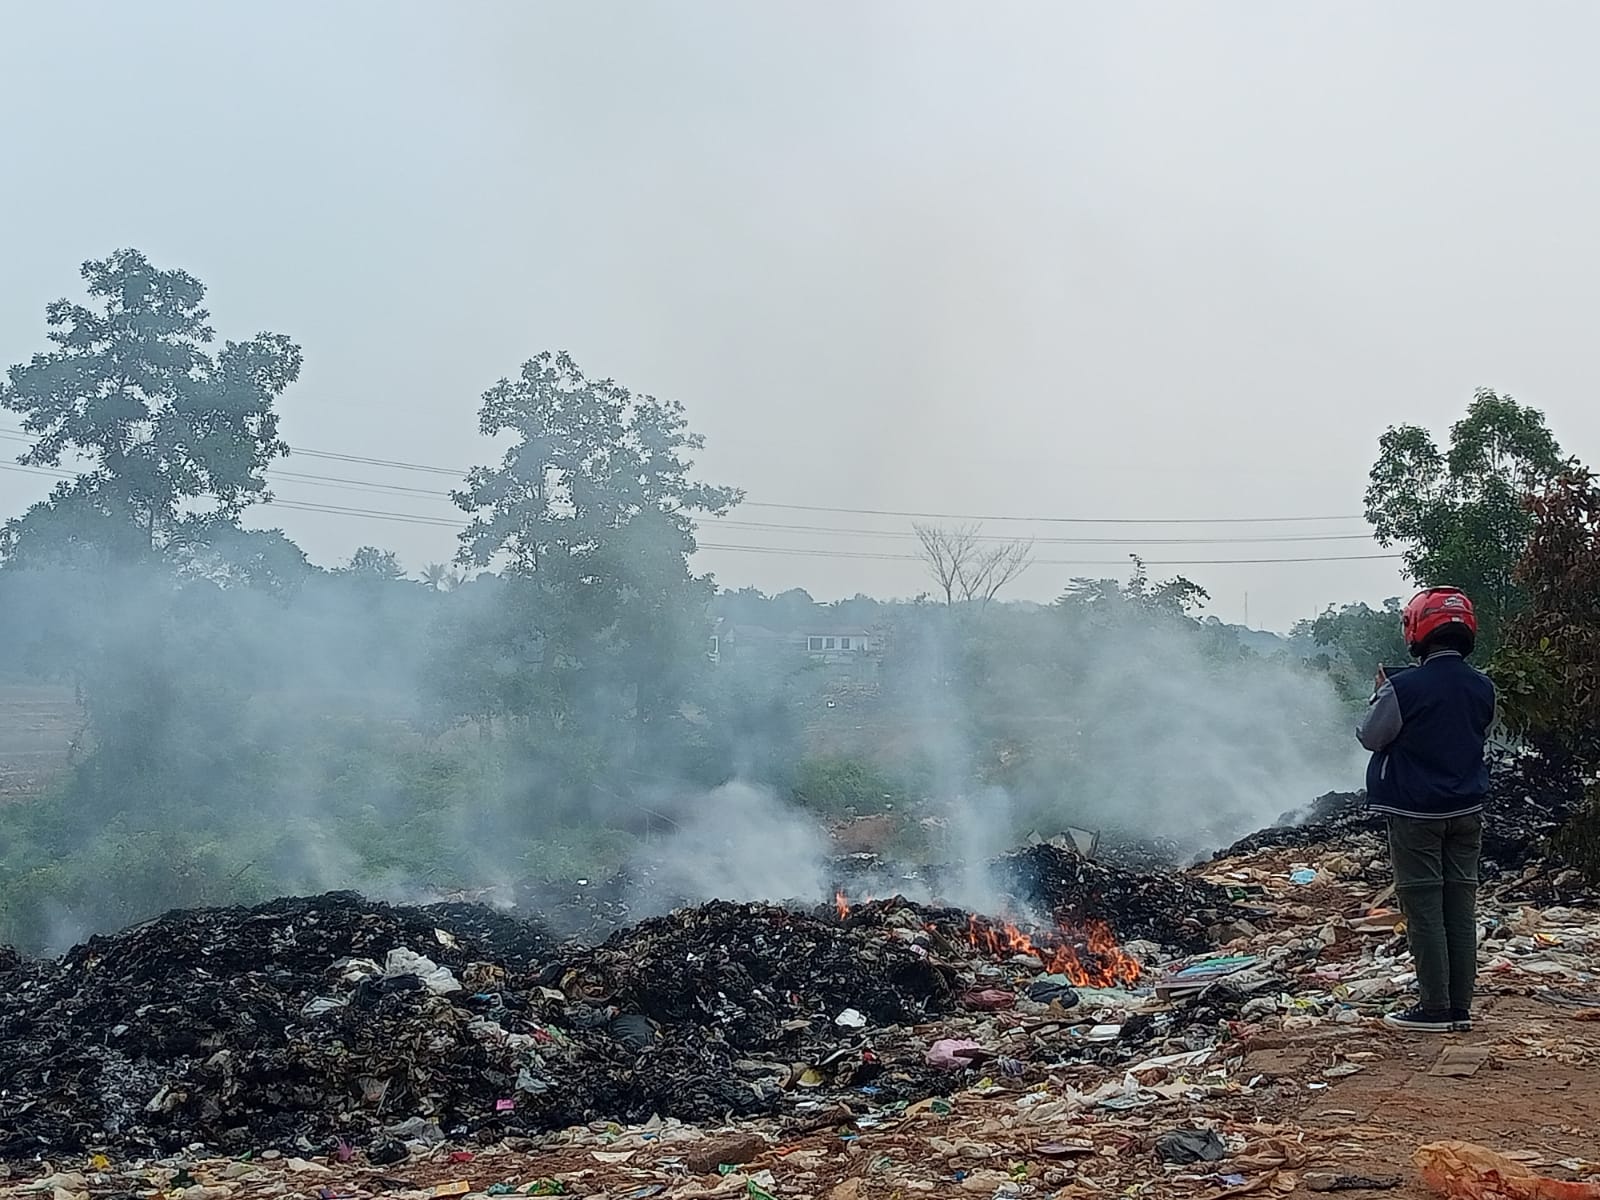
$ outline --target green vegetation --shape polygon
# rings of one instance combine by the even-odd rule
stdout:
[[[1502,625],[1523,607],[1526,595],[1514,576],[1534,523],[1524,499],[1546,487],[1563,469],[1562,453],[1541,412],[1487,389],[1478,390],[1464,417],[1452,426],[1448,450],[1441,450],[1427,430],[1411,424],[1389,428],[1380,438],[1380,454],[1371,471],[1366,497],[1367,516],[1381,545],[1403,547],[1407,571],[1419,587],[1446,585],[1461,587],[1472,597],[1479,617],[1481,658],[1486,661],[1498,642]]]

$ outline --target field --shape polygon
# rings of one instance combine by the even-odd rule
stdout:
[[[68,764],[74,740],[82,735],[83,715],[71,688],[0,682],[0,804],[41,792]]]

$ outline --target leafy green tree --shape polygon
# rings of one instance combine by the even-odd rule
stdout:
[[[396,582],[405,579],[406,572],[394,552],[371,546],[362,546],[355,551],[349,563],[341,569],[342,573],[356,579],[377,582]]]
[[[1381,608],[1374,609],[1364,603],[1349,604],[1337,607],[1331,605],[1314,619],[1297,623],[1292,632],[1294,638],[1309,638],[1316,646],[1328,648],[1357,673],[1369,677],[1374,676],[1379,666],[1409,662],[1409,651],[1402,632],[1400,599],[1390,598],[1384,601]]]
[[[497,466],[471,470],[464,488],[453,493],[457,505],[473,517],[461,538],[460,563],[483,567],[502,556],[516,574],[572,571],[579,581],[586,579],[585,563],[601,551],[608,537],[648,511],[661,515],[685,556],[693,548],[692,519],[695,514],[723,515],[740,499],[740,492],[691,480],[689,455],[703,447],[703,438],[689,430],[681,403],[633,393],[614,381],[587,379],[569,355],[546,352],[525,363],[517,379],[503,379],[484,395],[479,430],[489,438],[509,434],[514,439]]]
[[[56,300],[45,309],[52,349],[10,369],[0,391],[0,406],[22,415],[23,428],[38,440],[18,461],[40,467],[85,464],[76,477],[59,483],[49,498],[4,526],[0,551],[8,561],[86,555],[97,561],[134,562],[156,557],[190,522],[234,521],[249,504],[267,497],[265,472],[271,461],[287,452],[272,405],[301,371],[301,350],[285,336],[266,333],[210,351],[214,338],[201,282],[181,270],[159,270],[137,251],[125,250],[81,267],[91,303]]]
[[[568,355],[546,353],[526,362],[517,378],[502,380],[484,395],[479,427],[486,436],[512,439],[497,466],[475,468],[453,498],[472,518],[462,535],[458,562],[479,567],[504,563],[505,586],[496,590],[499,609],[477,615],[472,624],[480,634],[497,629],[496,650],[481,648],[473,658],[512,666],[517,679],[492,678],[475,685],[456,677],[447,690],[481,704],[500,702],[538,739],[595,757],[626,761],[661,741],[657,727],[680,708],[694,671],[704,670],[711,584],[690,571],[695,515],[725,513],[741,497],[737,490],[703,484],[692,477],[691,455],[704,441],[689,429],[681,404],[634,393],[613,381],[588,379]]]
[[[1506,637],[1490,667],[1502,694],[1502,714],[1513,732],[1576,757],[1588,773],[1600,769],[1600,486],[1589,471],[1573,463],[1552,485],[1527,502],[1534,524],[1516,581],[1527,590],[1529,603],[1506,627]]]
[[[1600,769],[1600,485],[1593,474],[1573,462],[1553,484],[1526,502],[1533,526],[1516,580],[1527,592],[1528,604],[1506,624],[1506,635],[1489,668],[1500,692],[1500,713],[1509,730],[1542,753],[1550,767],[1565,771],[1575,792],[1582,787],[1587,801],[1552,841],[1557,854],[1584,870],[1591,881],[1600,880]]]
[[[1380,437],[1380,454],[1370,472],[1365,511],[1381,546],[1401,546],[1408,575],[1420,587],[1440,585],[1462,586],[1472,597],[1480,619],[1480,644],[1487,658],[1506,619],[1520,608],[1524,597],[1512,574],[1525,549],[1533,520],[1523,500],[1544,487],[1562,471],[1562,453],[1541,412],[1488,389],[1478,389],[1464,417],[1452,426],[1448,448],[1442,450],[1429,432],[1415,425],[1393,426]]]
[[[1106,579],[1073,578],[1055,604],[1064,611],[1114,617],[1155,615],[1178,618],[1188,618],[1211,598],[1204,588],[1182,576],[1152,583],[1142,558],[1133,556],[1134,570],[1126,584]]]

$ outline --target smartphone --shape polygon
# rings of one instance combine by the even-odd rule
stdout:
[[[1416,664],[1405,664],[1401,665],[1386,665],[1380,666],[1379,670],[1385,679],[1391,679],[1397,674],[1407,670],[1414,669]]]

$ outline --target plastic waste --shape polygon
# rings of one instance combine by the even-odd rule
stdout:
[[[1219,1135],[1210,1130],[1176,1130],[1159,1137],[1155,1144],[1156,1155],[1163,1162],[1178,1164],[1190,1164],[1200,1162],[1215,1162],[1227,1157],[1227,1148]]]
[[[462,986],[453,973],[426,957],[404,947],[400,947],[390,951],[386,957],[383,974],[387,979],[414,975],[430,993],[437,995],[447,995],[462,991]]]
[[[1012,1008],[1015,1004],[1015,994],[996,988],[986,988],[968,991],[962,995],[962,1002],[969,1008],[980,1011],[999,1011]]]
[[[1316,878],[1317,872],[1310,868],[1299,868],[1292,871],[1290,875],[1290,882],[1299,885],[1311,884]]]
[[[387,1128],[386,1132],[405,1141],[416,1141],[431,1146],[439,1145],[445,1141],[445,1136],[438,1123],[418,1116],[413,1116],[405,1121]]]
[[[621,1014],[610,1021],[607,1028],[611,1034],[631,1050],[641,1052],[648,1048],[656,1039],[656,1030],[650,1019],[641,1014]]]
[[[942,1039],[932,1044],[925,1055],[927,1063],[934,1068],[942,1070],[959,1070],[969,1068],[989,1057],[987,1053],[979,1043],[966,1039]]]
[[[1067,975],[1047,974],[1039,977],[1030,984],[1027,990],[1027,997],[1034,1002],[1047,1005],[1053,1003],[1064,1009],[1070,1009],[1079,1003],[1081,997]]]
[[[1458,1141],[1439,1141],[1420,1146],[1413,1156],[1424,1183],[1436,1194],[1449,1200],[1600,1200],[1600,1183],[1563,1181],[1540,1175],[1528,1167],[1482,1146]]]
[[[867,1021],[866,1017],[855,1008],[846,1008],[834,1019],[834,1024],[842,1028],[855,1029],[865,1028]]]

